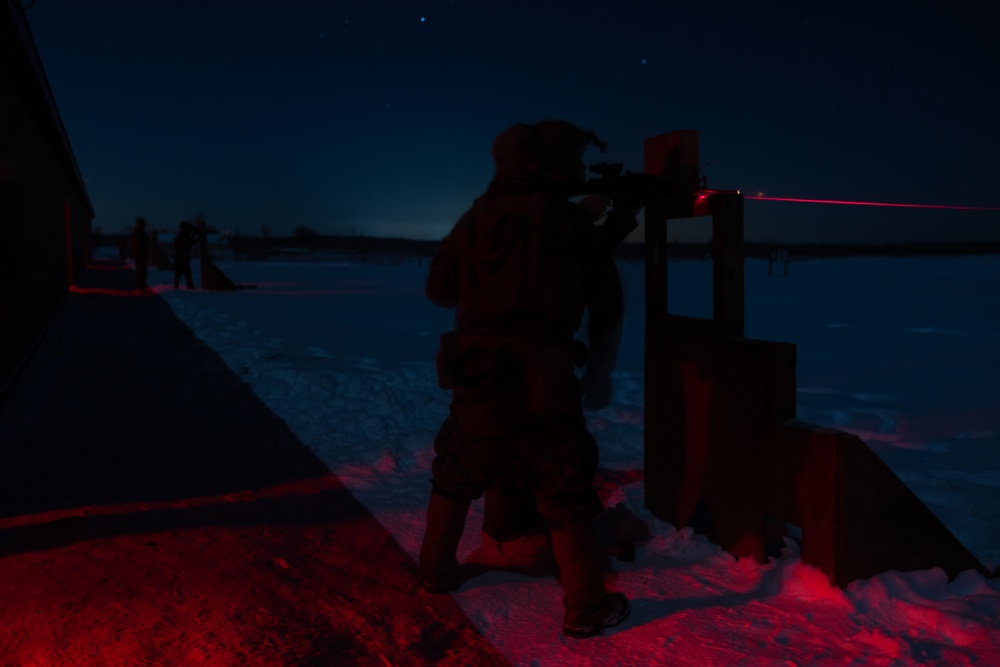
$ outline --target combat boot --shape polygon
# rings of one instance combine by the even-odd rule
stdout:
[[[591,521],[583,521],[564,525],[557,530],[552,530],[552,540],[556,561],[560,570],[560,580],[564,593],[564,614],[563,632],[567,637],[584,638],[600,634],[604,628],[619,624],[629,615],[630,605],[627,598],[621,593],[607,593],[600,564],[599,543],[595,527]]]
[[[470,503],[469,499],[458,499],[449,497],[435,491],[431,495],[428,507],[426,528],[419,556],[419,568],[424,591],[431,593],[445,593],[457,590],[460,584],[459,565],[456,557],[458,546],[462,536]]]

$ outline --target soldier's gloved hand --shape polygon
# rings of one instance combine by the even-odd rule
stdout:
[[[592,194],[585,197],[578,202],[578,206],[594,221],[598,220],[605,215],[611,203],[610,199],[598,194]]]
[[[612,387],[610,375],[602,373],[593,373],[588,370],[581,380],[583,398],[582,399],[582,406],[585,411],[596,411],[605,408],[611,403],[612,397]]]

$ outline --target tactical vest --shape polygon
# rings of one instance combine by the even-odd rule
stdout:
[[[584,282],[584,226],[580,225],[566,201],[547,193],[531,193],[506,196],[486,196],[477,200],[472,210],[454,230],[452,242],[458,246],[458,332],[524,334],[533,337],[569,338],[580,324],[585,305]]]

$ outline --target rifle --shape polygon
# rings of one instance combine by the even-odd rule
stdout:
[[[637,212],[652,200],[671,195],[674,191],[673,187],[663,179],[655,175],[642,173],[637,174],[630,171],[623,172],[623,165],[619,163],[599,163],[589,167],[590,172],[600,176],[584,182],[583,193],[601,195],[610,199],[618,206],[626,206]]]
[[[695,181],[686,182],[669,180],[652,174],[642,173],[636,174],[629,171],[622,172],[622,165],[617,163],[599,163],[589,168],[592,173],[600,174],[600,178],[587,180],[581,188],[581,194],[595,194],[610,198],[618,208],[628,208],[634,213],[654,202],[663,202],[667,207],[669,217],[687,217],[709,215],[714,194],[733,193],[739,194],[739,190],[720,190],[708,189],[706,177],[702,176]]]

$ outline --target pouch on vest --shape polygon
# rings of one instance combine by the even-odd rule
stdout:
[[[463,375],[461,384],[453,388],[451,412],[464,435],[471,438],[489,438],[508,437],[522,429],[525,421],[524,394],[519,358],[509,350],[487,347],[469,348],[462,352]]]
[[[529,413],[536,415],[556,414],[569,412],[579,409],[580,403],[579,383],[574,370],[574,350],[569,344],[550,344],[530,348],[524,352],[525,395],[525,405]]]

